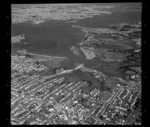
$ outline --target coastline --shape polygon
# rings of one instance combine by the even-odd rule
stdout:
[[[28,52],[25,50],[22,51],[20,50],[16,52],[19,53],[21,55],[30,55],[35,58],[39,58],[43,59],[41,58],[46,59],[55,59],[53,58],[58,59],[68,59],[65,57],[51,56],[38,54]]]

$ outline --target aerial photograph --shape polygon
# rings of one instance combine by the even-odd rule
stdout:
[[[138,2],[134,2],[130,3],[65,3],[29,4],[11,4],[11,92],[11,104],[10,121],[11,125],[142,125],[141,94],[141,75],[142,71],[141,66],[141,45],[142,47],[141,37],[142,3]]]

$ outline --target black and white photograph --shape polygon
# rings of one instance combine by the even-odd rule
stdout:
[[[142,71],[141,67],[142,27],[142,2],[128,2],[120,3],[114,2],[116,3],[57,3],[11,4],[11,75],[10,122],[11,125],[142,125],[141,94],[141,77]]]

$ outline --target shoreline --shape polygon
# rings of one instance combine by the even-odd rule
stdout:
[[[39,58],[43,59],[41,58],[48,59],[55,59],[53,58],[58,59],[67,59],[67,57],[63,57],[53,56],[44,55],[32,53],[28,52],[25,50],[22,51],[20,50],[16,52],[20,54],[18,55],[30,55],[35,58]]]

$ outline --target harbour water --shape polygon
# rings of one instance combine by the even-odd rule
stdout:
[[[108,27],[110,25],[114,25],[120,23],[130,23],[130,24],[141,21],[141,12],[137,11],[115,11],[111,14],[104,14],[97,16],[92,17],[94,18],[89,18],[81,20],[79,20],[76,24],[81,26],[88,27],[99,28],[97,27],[103,28]]]
[[[49,21],[36,25],[29,22],[17,24],[13,24],[11,30],[12,36],[18,35],[20,34],[24,34],[26,38],[27,44],[18,44],[12,45],[12,52],[16,49],[25,49],[28,51],[41,54],[50,55],[57,55],[70,54],[70,47],[73,46],[82,41],[82,40],[85,35],[82,31],[75,29],[72,28],[71,25],[78,25],[87,27],[91,27],[95,28],[100,27],[104,28],[109,26],[110,24],[125,23],[132,23],[140,21],[141,17],[141,16],[140,12],[136,11],[125,11],[121,12],[113,12],[113,14],[95,16],[92,18],[90,18],[79,20],[75,23],[68,23],[57,21]]]
[[[20,34],[24,34],[26,38],[27,44],[12,44],[12,51],[15,51],[21,49],[25,49],[29,52],[41,54],[45,55],[58,56],[63,56],[68,54],[68,55],[72,53],[72,51],[70,51],[71,46],[75,45],[81,41],[85,35],[83,32],[72,28],[70,24],[65,23],[61,22],[48,22],[35,25],[29,22],[28,23],[24,23],[13,25],[12,26],[12,36],[18,35]]]
[[[85,35],[85,33],[79,30],[72,28],[72,25],[78,25],[86,27],[90,27],[97,28],[97,27],[104,28],[109,26],[109,25],[121,23],[131,23],[139,22],[141,19],[141,12],[139,11],[123,11],[119,12],[115,11],[111,14],[104,14],[90,18],[79,20],[77,22],[73,23],[67,23],[64,21],[47,21],[43,23],[39,24],[33,24],[30,22],[21,23],[17,24],[13,24],[11,27],[11,36],[15,36],[17,35],[24,34],[27,44],[19,43],[21,44],[12,44],[12,53],[17,52],[15,51],[25,49],[27,50],[27,52],[39,54],[44,55],[63,57],[67,57],[71,62],[72,63],[83,63],[88,65],[94,68],[94,70],[96,65],[93,66],[93,65],[92,61],[87,60],[84,55],[77,56],[69,49],[73,46],[77,46],[77,43],[81,42],[83,38]],[[105,67],[104,69],[105,63],[101,61],[102,67],[101,64],[98,68],[105,71]]]

